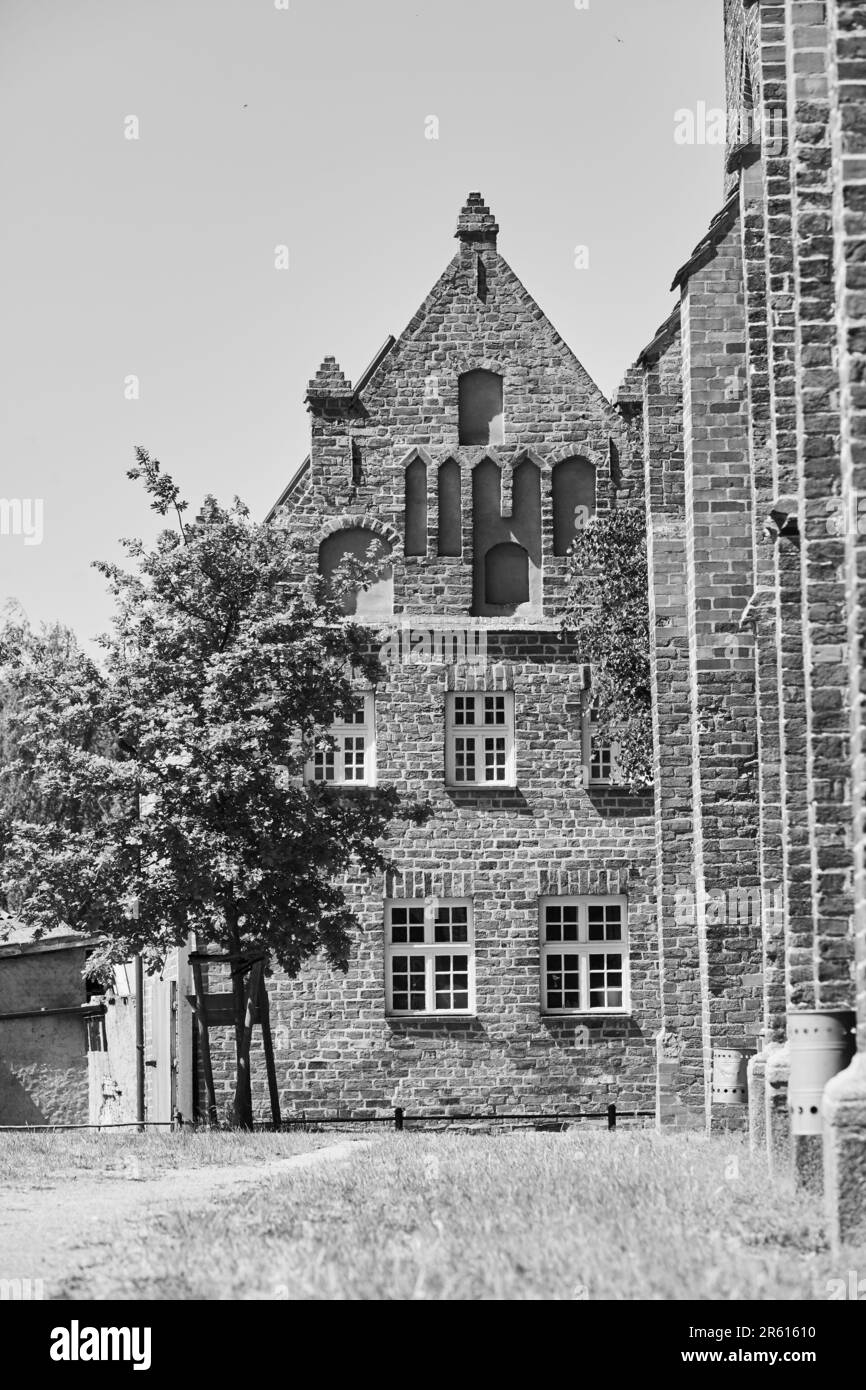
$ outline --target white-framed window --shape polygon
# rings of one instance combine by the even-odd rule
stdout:
[[[477,691],[448,694],[446,710],[446,783],[455,787],[515,786],[514,692]]]
[[[614,896],[544,897],[540,903],[540,914],[542,1011],[547,1014],[587,1013],[624,1013],[629,1009],[627,898]]]
[[[375,785],[376,777],[375,700],[372,693],[357,695],[348,717],[333,724],[328,731],[334,744],[321,742],[307,768],[307,779],[338,785]]]
[[[589,785],[608,785],[619,781],[619,744],[615,742],[605,742],[598,737],[595,713],[592,708],[586,708],[583,715],[582,743],[583,751],[582,759]]]
[[[389,900],[385,905],[386,963],[386,1006],[389,1014],[472,1015],[475,1007],[474,925],[471,901],[463,900],[402,900]]]

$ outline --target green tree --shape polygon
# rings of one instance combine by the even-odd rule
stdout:
[[[330,590],[316,576],[300,577],[298,546],[280,526],[255,523],[239,500],[225,510],[209,497],[194,522],[174,483],[142,449],[129,477],[142,480],[155,511],[178,520],[149,550],[139,540],[124,542],[133,568],[98,563],[115,597],[115,619],[99,662],[87,657],[72,640],[7,626],[0,654],[0,685],[6,692],[5,736],[10,757],[0,773],[0,889],[35,935],[59,923],[106,938],[105,964],[140,952],[152,970],[194,930],[199,947],[210,943],[238,963],[262,955],[294,976],[307,958],[322,950],[332,965],[345,970],[355,919],[339,881],[352,868],[370,874],[384,870],[388,827],[396,817],[424,820],[426,809],[402,804],[393,788],[339,790],[304,781],[304,767],[332,723],[349,710],[355,678],[375,681],[381,676],[375,634],[342,614],[341,587],[371,578],[371,566],[353,561]],[[248,1127],[252,1119],[248,1048],[243,1045],[244,986],[240,971],[233,968],[237,1067],[233,1122]]]
[[[653,757],[647,558],[645,520],[641,511],[621,509],[591,518],[570,549],[567,603],[562,627],[576,640],[581,655],[592,667],[592,698],[600,740],[620,745],[619,774],[622,781],[635,787],[652,781]]]
[[[48,821],[65,813],[60,779],[41,776],[36,755],[49,730],[51,738],[59,734],[57,719],[62,717],[62,740],[67,758],[76,750],[87,750],[106,745],[105,733],[98,728],[97,713],[90,699],[94,665],[81,650],[72,631],[56,623],[34,632],[20,606],[11,602],[0,617],[0,838],[13,819]]]

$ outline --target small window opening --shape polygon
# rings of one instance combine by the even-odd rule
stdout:
[[[478,368],[459,377],[458,390],[459,441],[463,445],[500,445],[504,442],[503,381],[498,374]]]
[[[490,548],[485,555],[485,600],[488,605],[515,607],[529,601],[529,555],[523,547],[513,542],[503,542]]]

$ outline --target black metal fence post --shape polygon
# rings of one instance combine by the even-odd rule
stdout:
[[[608,1131],[615,1131],[617,1122],[617,1112],[615,1104],[610,1104],[607,1111],[608,1121]]]
[[[394,1121],[395,1131],[402,1132],[404,1128],[404,1111],[402,1107],[396,1107],[394,1111]]]

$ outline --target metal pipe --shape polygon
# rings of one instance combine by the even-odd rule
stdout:
[[[142,1127],[145,1121],[145,1083],[144,1030],[144,974],[142,957],[140,953],[135,958],[136,1029],[136,1111],[137,1119]]]
[[[172,1127],[172,1121],[154,1121],[146,1122],[142,1125],[138,1120],[128,1122],[120,1122],[64,1124],[48,1122],[38,1125],[0,1125],[0,1132],[17,1132],[28,1133],[61,1130],[82,1130],[87,1129],[100,1130],[112,1128]]]
[[[66,1015],[91,1016],[106,1013],[106,1007],[105,1003],[98,1003],[86,1002],[75,1005],[25,1010],[0,1014],[0,1022],[22,1019]]]
[[[388,1115],[284,1117],[281,1128],[293,1125],[330,1125],[384,1123],[395,1125],[399,1123],[466,1122],[532,1122],[545,1121],[549,1122],[591,1119],[606,1121],[609,1127],[615,1128],[619,1121],[640,1118],[655,1118],[656,1110],[623,1111],[612,1105],[602,1112],[522,1113],[489,1114],[468,1112],[451,1114],[431,1113],[420,1115],[409,1114],[399,1109]],[[256,1128],[269,1128],[268,1122],[256,1122]]]
[[[586,1119],[610,1120],[611,1106],[607,1112],[573,1112],[569,1114],[499,1114],[495,1115],[473,1114],[446,1115],[442,1114],[408,1115],[398,1109],[388,1115],[305,1118],[285,1118],[280,1128],[299,1124],[311,1126],[324,1125],[336,1126],[354,1123],[387,1123],[393,1125],[400,1114],[404,1122],[445,1122],[468,1120],[484,1122],[497,1121],[546,1121]],[[171,1129],[176,1121],[149,1121],[137,1120],[126,1122],[55,1124],[49,1122],[39,1125],[0,1125],[0,1132],[32,1132],[50,1130],[66,1130],[163,1127]],[[622,1112],[616,1109],[616,1121],[639,1118],[654,1118],[656,1112],[652,1110]],[[219,1126],[183,1122],[183,1127],[194,1133],[201,1130],[211,1131]],[[273,1131],[274,1127],[268,1123],[255,1122],[254,1127],[257,1131]]]

